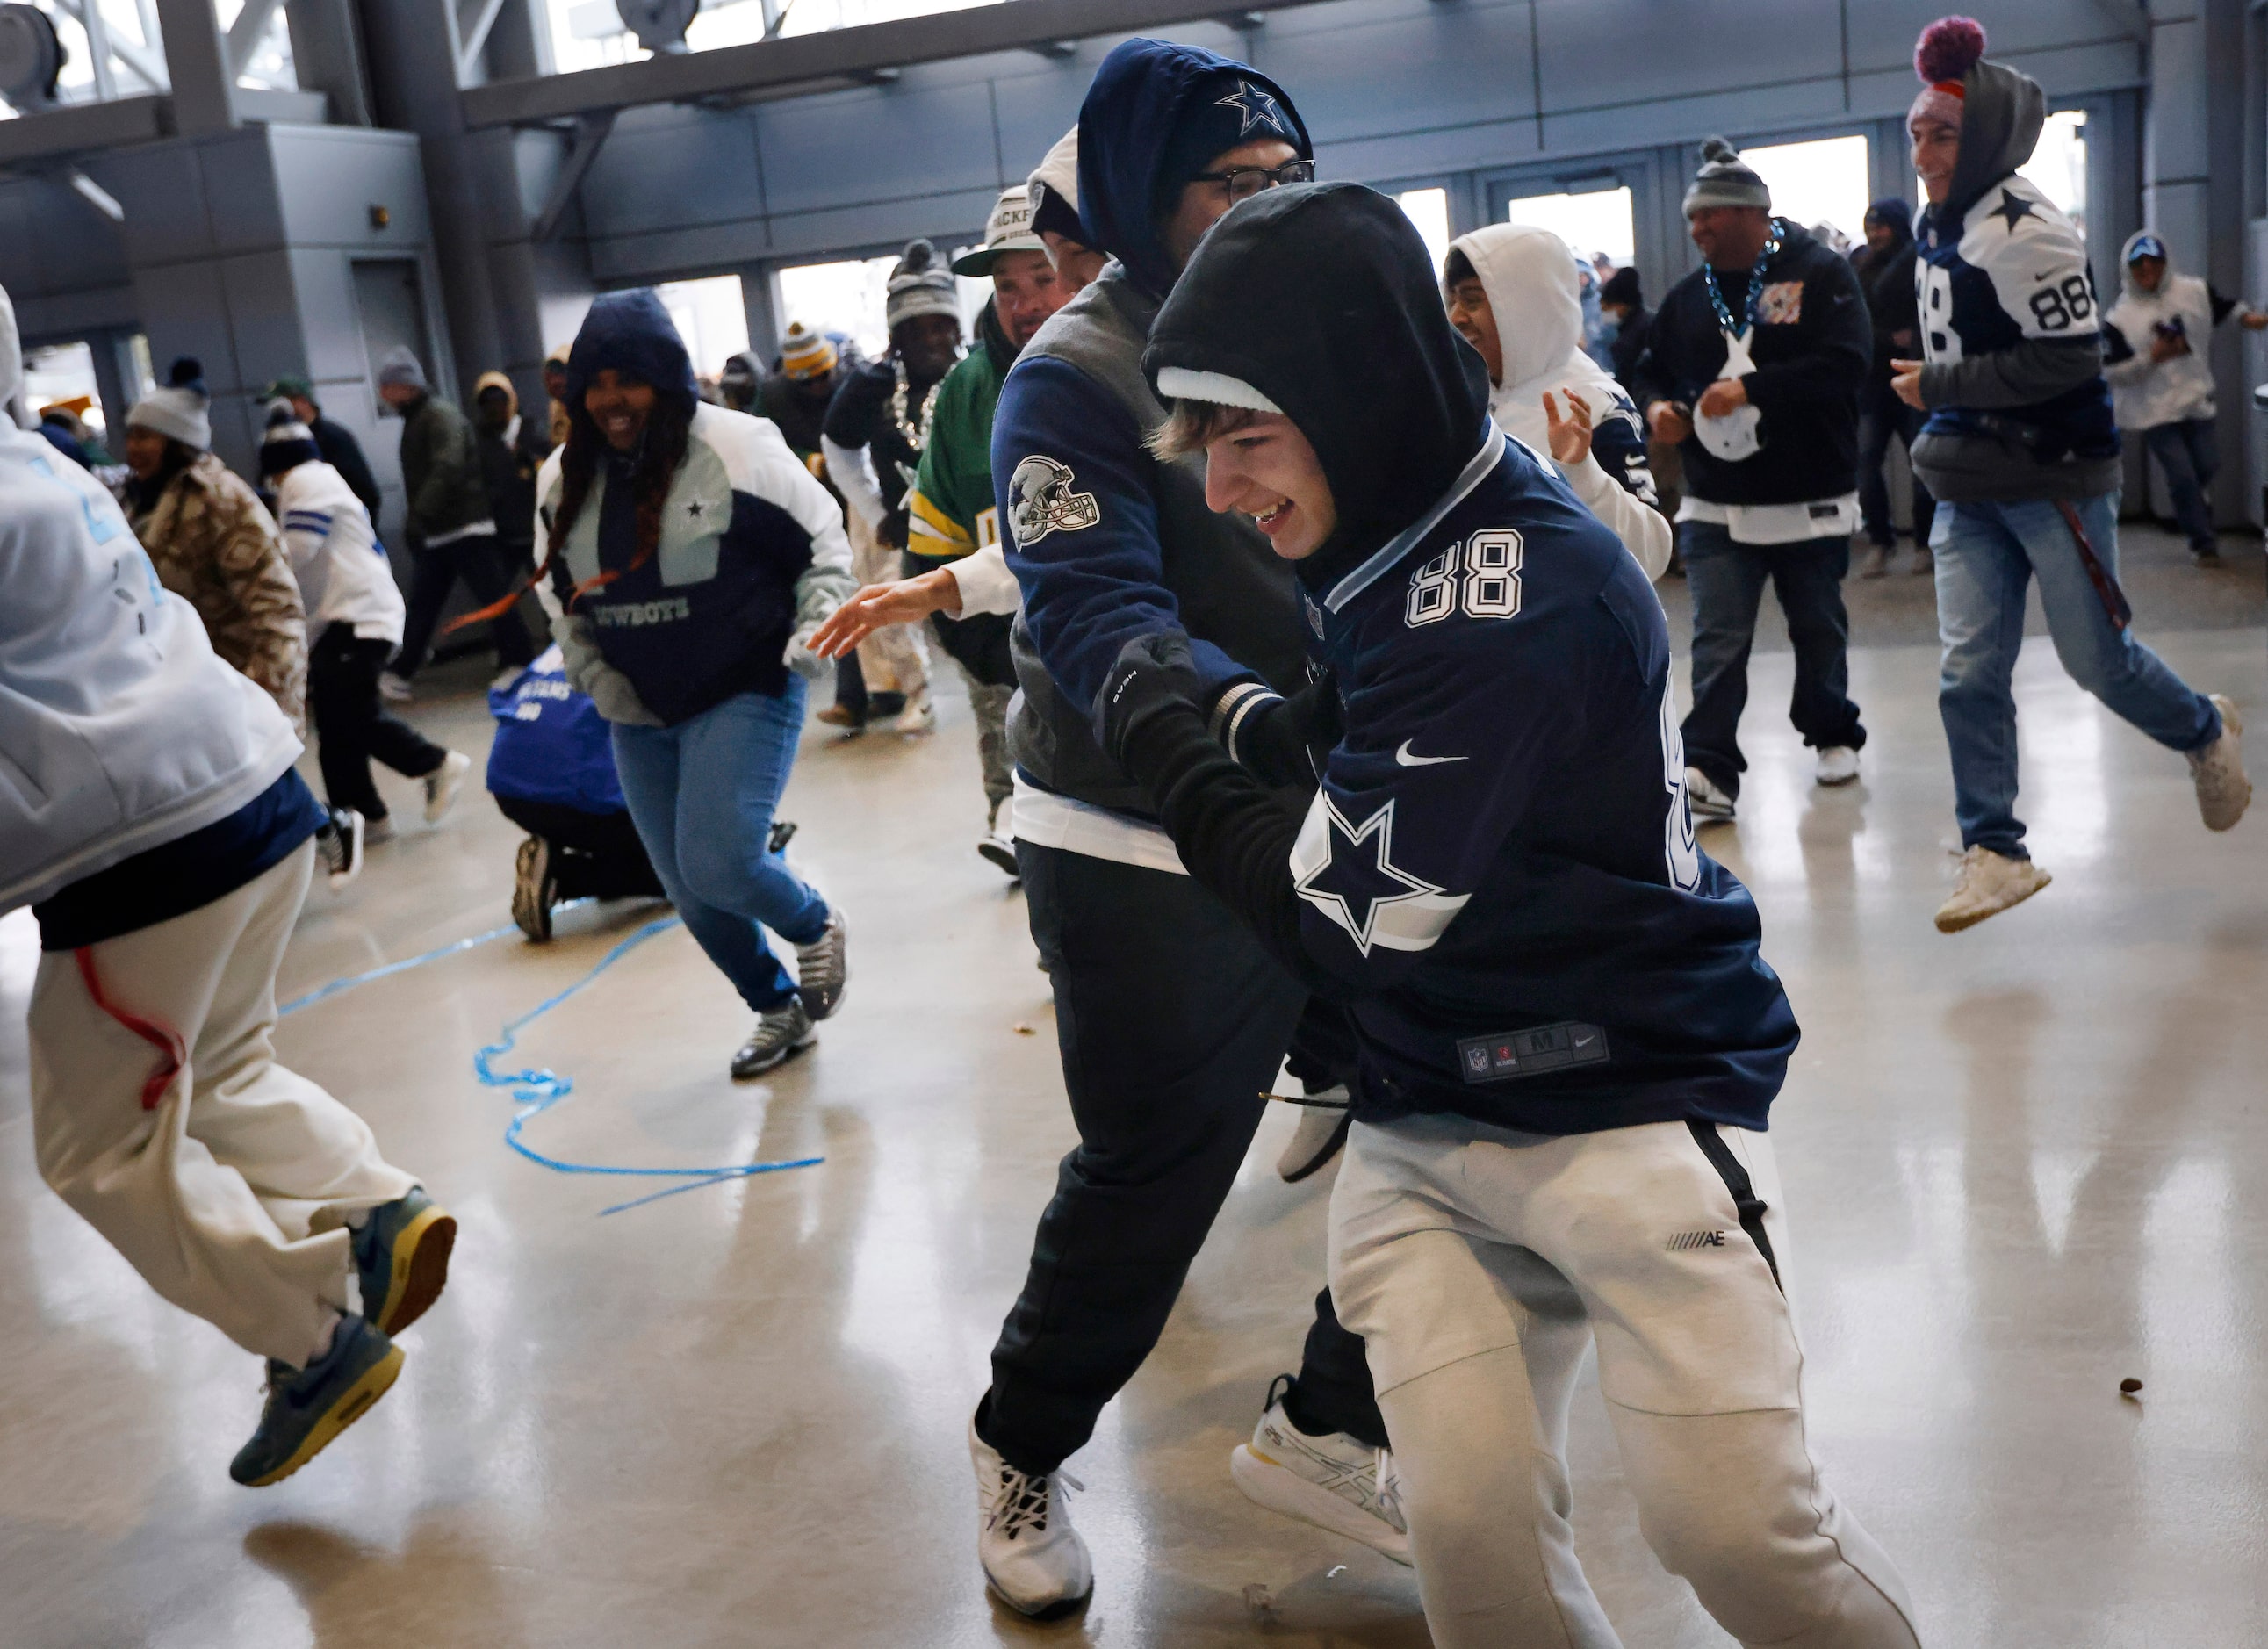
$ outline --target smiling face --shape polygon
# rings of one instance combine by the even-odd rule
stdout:
[[[604,369],[596,373],[584,393],[584,407],[611,448],[618,452],[633,452],[641,439],[656,402],[656,391],[652,385],[629,378],[613,369]]]
[[[1752,265],[1771,235],[1770,212],[1762,207],[1737,206],[1700,206],[1688,212],[1690,236],[1707,263],[1719,269],[1745,269]]]
[[[1313,445],[1285,415],[1256,412],[1247,421],[1221,432],[1206,443],[1206,503],[1212,511],[1245,512],[1269,538],[1278,557],[1295,562],[1311,556],[1329,538],[1336,525],[1336,510],[1331,491]]]
[[[1503,353],[1496,320],[1484,288],[1477,275],[1457,280],[1448,291],[1447,313],[1452,325],[1482,356],[1492,384],[1501,385],[1503,375]]]
[[[920,315],[901,322],[891,332],[892,345],[913,379],[931,383],[943,377],[957,361],[962,334],[957,317],[933,313]]]
[[[1909,132],[1911,142],[1911,163],[1918,176],[1921,179],[1927,200],[1933,204],[1942,203],[1948,196],[1960,152],[1960,125],[1925,114],[1916,115],[1910,122]]]
[[[130,425],[126,433],[123,457],[127,467],[136,478],[146,481],[155,475],[165,459],[169,438],[158,431],[137,425]]]

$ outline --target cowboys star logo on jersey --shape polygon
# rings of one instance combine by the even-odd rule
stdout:
[[[1216,106],[1236,109],[1241,117],[1239,136],[1243,137],[1263,128],[1289,140],[1291,134],[1277,101],[1270,93],[1249,82],[1240,80],[1236,92],[1217,101]]]
[[[1074,475],[1071,468],[1045,455],[1033,454],[1020,461],[1012,475],[1008,523],[1018,547],[1027,547],[1057,531],[1074,531],[1095,526],[1101,519],[1101,512],[1093,494],[1073,491]]]
[[[1359,826],[1349,823],[1326,792],[1318,791],[1293,847],[1291,862],[1297,894],[1344,931],[1366,957],[1374,946],[1409,951],[1429,949],[1468,900],[1398,867],[1393,861],[1394,800],[1387,801]]]

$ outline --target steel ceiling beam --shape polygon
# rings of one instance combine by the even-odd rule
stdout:
[[[1006,0],[1000,4],[891,22],[833,30],[567,73],[505,81],[468,89],[461,95],[468,128],[524,126],[644,105],[795,95],[877,77],[910,64],[1045,48],[1054,42],[1150,31],[1222,18],[1221,0]],[[1314,3],[1317,0],[1274,0],[1271,11]]]

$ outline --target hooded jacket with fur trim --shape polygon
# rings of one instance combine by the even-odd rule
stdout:
[[[596,450],[593,485],[539,588],[560,639],[569,679],[611,721],[673,726],[743,691],[778,695],[787,684],[783,654],[792,636],[821,623],[857,587],[839,508],[770,422],[700,401],[689,359],[666,311],[651,290],[605,294],[593,303],[569,357],[567,404],[572,409],[570,440],[547,460],[538,481],[537,541],[546,545],[561,502],[564,460],[578,441]],[[584,406],[584,393],[597,372],[611,368],[675,400],[692,413],[686,456],[673,475],[663,504],[659,548],[645,564],[632,571],[637,534],[632,456],[614,453]]]
[[[1591,453],[1583,462],[1560,472],[1588,507],[1615,532],[1652,580],[1667,570],[1672,545],[1669,525],[1658,508],[1643,424],[1635,404],[1609,372],[1599,366],[1582,349],[1583,312],[1574,254],[1556,234],[1534,225],[1503,224],[1485,227],[1452,240],[1450,249],[1470,263],[1498,320],[1503,379],[1491,398],[1491,412],[1500,430],[1549,460],[1549,426],[1542,401],[1546,394],[1581,396],[1594,419]]]
[[[1302,816],[1233,759],[1240,683],[1217,706],[1194,671],[1180,678],[1196,693],[1135,724],[1125,750],[1193,877],[1225,900],[1309,989],[1351,1005],[1361,1049],[1357,1113],[1368,1120],[1447,1112],[1526,1131],[1560,1134],[1686,1118],[1761,1129],[1797,1035],[1783,988],[1760,956],[1758,912],[1744,887],[1697,848],[1687,799],[1663,610],[1634,562],[1547,463],[1492,427],[1480,357],[1448,328],[1425,249],[1395,202],[1356,184],[1276,190],[1233,210],[1203,242],[1160,316],[1145,364],[1163,394],[1245,386],[1282,409],[1314,448],[1344,525],[1298,571],[1318,660],[1334,680],[1342,725]],[[1130,649],[1113,683],[1149,648],[1173,651],[1172,637]],[[1346,335],[1366,340],[1360,351],[1317,345]]]

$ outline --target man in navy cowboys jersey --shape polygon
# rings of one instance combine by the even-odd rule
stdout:
[[[1619,1644],[1572,1551],[1564,1443],[1568,1400],[1588,1339],[1649,1543],[1742,1643],[1826,1649],[1912,1649],[1918,1640],[1896,1571],[1823,1485],[1805,1439],[1799,1343],[1778,1278],[1789,1248],[1765,1122],[1798,1034],[1746,889],[1695,845],[1674,712],[1665,618],[1639,568],[1550,467],[1493,427],[1483,363],[1447,327],[1424,245],[1394,202],[1356,185],[1285,188],[1232,210],[1198,248],[1154,324],[1143,366],[1174,413],[1152,447],[1207,454],[1207,503],[1249,517],[1296,571],[1319,666],[1320,787],[1303,813],[1278,791],[1288,754],[1244,739],[1266,691],[1249,674],[1222,695],[1177,631],[1128,642],[1094,701],[1098,741],[1140,782],[1188,867],[1310,989],[1350,1005],[1360,1042],[1356,1118],[1332,1202],[1331,1285],[1343,1321],[1365,1336],[1433,1641],[1447,1648]]]
[[[2029,159],[2046,118],[2043,88],[2014,70],[1984,59],[1984,31],[1970,18],[1946,17],[1925,30],[1915,59],[1924,86],[1908,114],[1913,161],[1929,201],[1916,232],[1922,358],[1893,361],[1893,391],[1928,416],[1911,453],[1915,473],[1939,502],[1933,530],[1941,645],[1940,705],[1949,747],[1963,855],[1957,885],[1934,916],[1940,931],[1961,931],[2033,895],[2051,880],[2031,858],[2017,814],[2018,747],[2012,674],[2022,635],[2027,587],[2036,581],[2058,659],[2078,683],[2145,734],[2187,757],[2204,824],[2218,832],[2235,826],[2250,800],[2235,704],[2196,692],[2131,633],[2132,612],[2117,580],[2120,447],[2102,366],[2101,319],[2084,244],[2070,220],[2015,170]]]

